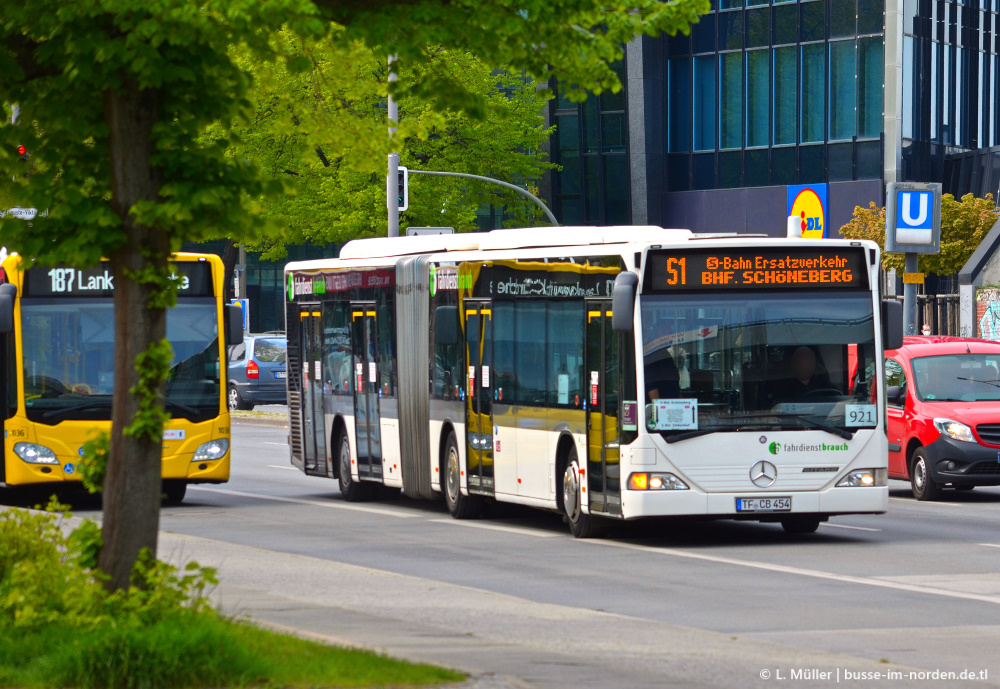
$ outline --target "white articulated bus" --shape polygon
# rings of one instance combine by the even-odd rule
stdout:
[[[885,512],[887,505],[887,447],[882,367],[883,349],[902,340],[901,308],[878,297],[879,248],[871,242],[700,235],[652,227],[577,227],[500,230],[486,233],[358,240],[345,245],[339,258],[296,262],[286,266],[291,463],[307,474],[338,479],[345,500],[373,498],[377,484],[401,488],[408,497],[443,497],[455,518],[477,517],[487,499],[562,511],[576,537],[590,536],[599,520],[683,515],[779,522],[791,533],[811,532],[832,515]]]

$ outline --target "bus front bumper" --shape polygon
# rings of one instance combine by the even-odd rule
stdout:
[[[751,491],[736,493],[705,493],[691,489],[685,490],[642,491],[626,490],[622,494],[623,516],[627,519],[664,516],[698,516],[772,521],[780,520],[783,516],[809,514],[818,515],[853,514],[867,513],[876,514],[887,512],[888,506],[888,487],[832,487],[821,491],[796,492],[792,491]],[[737,509],[737,500],[772,498],[790,498],[790,510],[774,511],[746,511]]]

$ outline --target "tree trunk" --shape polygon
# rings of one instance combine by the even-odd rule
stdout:
[[[109,130],[109,143],[112,207],[121,218],[127,242],[109,256],[114,276],[115,348],[115,377],[109,457],[103,490],[103,545],[99,558],[99,567],[110,577],[106,585],[110,590],[128,587],[133,567],[143,547],[156,554],[161,496],[161,439],[125,435],[123,431],[131,425],[139,409],[140,399],[130,392],[140,378],[135,365],[136,357],[164,338],[166,333],[166,311],[162,308],[150,309],[147,302],[155,286],[133,280],[135,272],[150,266],[165,268],[170,251],[169,237],[163,232],[136,224],[128,211],[139,201],[155,201],[162,184],[162,172],[149,164],[154,148],[152,129],[160,118],[158,96],[156,90],[140,90],[135,83],[126,81],[118,92],[106,91],[103,96],[105,121]]]
[[[239,257],[239,250],[237,244],[232,238],[228,238],[222,255],[222,259],[224,266],[224,297],[227,304],[229,299],[239,297],[234,293],[233,284],[233,280],[236,264]],[[240,278],[245,280],[245,274]]]

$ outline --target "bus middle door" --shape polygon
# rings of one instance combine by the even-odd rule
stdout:
[[[358,470],[360,479],[381,480],[383,474],[380,429],[378,374],[379,348],[376,319],[376,306],[374,302],[351,302],[353,368],[353,379],[356,439]]]
[[[465,340],[467,357],[466,396],[467,480],[469,493],[490,495],[494,493],[493,429],[492,407],[495,376],[492,369],[492,313],[491,302],[466,300],[462,306],[465,316]]]
[[[587,301],[586,365],[585,374],[587,421],[587,461],[589,504],[591,512],[621,516],[621,496],[619,410],[621,379],[619,367],[619,334],[612,331],[612,306],[610,301]]]
[[[322,377],[322,361],[323,337],[320,304],[302,304],[300,312],[300,329],[302,360],[302,407],[304,468],[305,474],[328,476],[325,437]]]

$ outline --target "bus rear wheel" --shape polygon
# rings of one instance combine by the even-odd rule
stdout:
[[[369,500],[373,497],[376,487],[372,484],[364,484],[353,480],[351,470],[351,451],[348,437],[345,431],[341,430],[337,440],[339,471],[339,485],[342,496],[348,502],[360,502]]]
[[[562,499],[564,513],[571,532],[575,538],[590,538],[596,534],[596,518],[589,514],[584,514],[582,510],[582,481],[577,453],[574,446],[569,452],[562,482]]]
[[[445,500],[450,513],[455,519],[474,519],[481,516],[484,506],[483,498],[479,496],[461,494],[461,468],[457,440],[453,430],[447,438],[443,455],[444,483]]]

